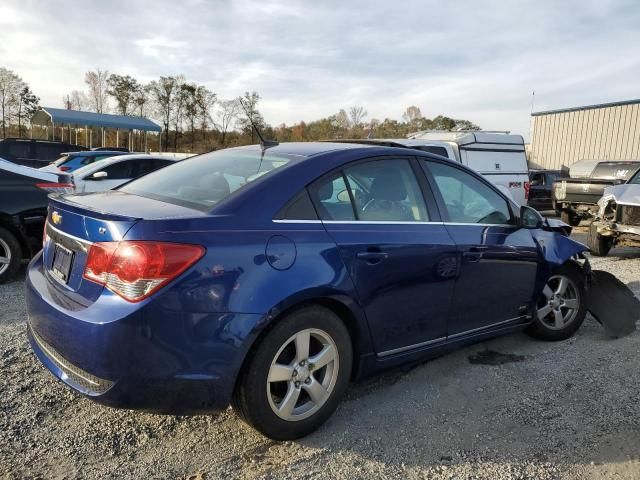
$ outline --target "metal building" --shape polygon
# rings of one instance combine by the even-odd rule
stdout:
[[[640,99],[633,100],[532,113],[532,127],[529,151],[529,162],[531,168],[559,169],[562,165],[569,166],[578,160],[640,160]]]

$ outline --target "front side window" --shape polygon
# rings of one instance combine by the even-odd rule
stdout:
[[[408,160],[401,159],[375,160],[356,164],[321,180],[311,187],[311,193],[318,206],[319,214],[323,220],[332,220],[374,222],[407,222],[428,221],[427,209],[419,185]]]
[[[511,220],[511,213],[507,201],[488,185],[461,169],[435,162],[428,162],[428,168],[432,175],[444,201],[449,221],[459,223],[498,224],[509,224]]]

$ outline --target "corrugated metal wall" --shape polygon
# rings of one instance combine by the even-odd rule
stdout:
[[[529,161],[532,167],[557,169],[564,165],[569,166],[576,161],[585,159],[604,160],[613,160],[640,159],[640,104],[636,102],[621,105],[586,108],[581,110],[550,112],[532,116],[532,132],[530,143]]]

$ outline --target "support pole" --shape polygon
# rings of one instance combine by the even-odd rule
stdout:
[[[55,141],[55,124],[52,120],[52,127],[51,132],[52,136],[51,140]],[[47,137],[48,139],[48,136]]]
[[[119,141],[119,129],[116,129],[116,147],[119,147],[120,146]]]
[[[162,150],[162,132],[159,132],[158,135],[158,152],[161,152]]]
[[[101,146],[104,147],[105,147],[105,131],[104,127],[102,127],[101,132]]]
[[[147,135],[147,131],[145,129],[144,134],[144,150],[146,154],[148,151]]]
[[[76,127],[74,127],[75,133],[75,143],[77,146],[78,142],[78,128]]]
[[[89,130],[89,147],[91,150],[92,146],[92,134],[93,130],[91,127]]]

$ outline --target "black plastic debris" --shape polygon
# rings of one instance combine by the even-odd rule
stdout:
[[[501,365],[507,363],[520,362],[526,359],[524,356],[507,353],[503,353],[490,350],[484,350],[468,357],[470,364],[492,365]]]
[[[603,326],[607,334],[614,338],[619,338],[630,334],[636,330],[636,323],[640,318],[640,302],[626,285],[609,272],[598,270],[593,270],[587,296],[587,309]]]

